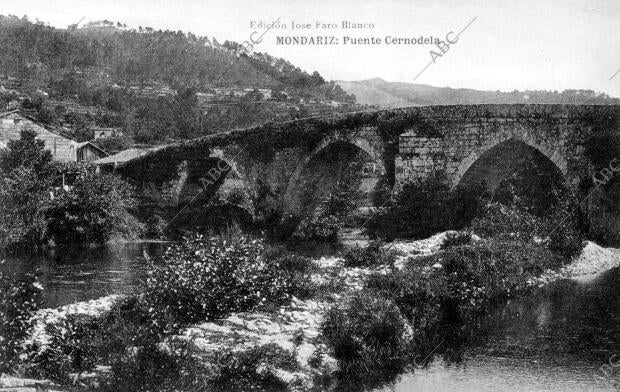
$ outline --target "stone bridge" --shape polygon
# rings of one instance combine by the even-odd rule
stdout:
[[[254,215],[259,210],[301,211],[308,205],[310,199],[323,197],[352,162],[358,163],[363,173],[363,184],[369,196],[379,185],[389,189],[441,170],[452,185],[484,181],[492,192],[525,159],[534,159],[545,163],[549,169],[569,184],[576,185],[591,177],[593,169],[585,155],[585,141],[608,126],[617,130],[620,106],[578,105],[491,105],[485,104],[414,107],[265,124],[254,128],[211,135],[170,145],[126,163],[117,170],[140,188],[144,203],[180,210],[189,203],[196,205],[218,195]],[[372,197],[368,196],[368,203],[372,205]]]

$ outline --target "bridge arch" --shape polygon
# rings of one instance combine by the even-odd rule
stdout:
[[[287,211],[300,210],[299,192],[303,191],[304,179],[313,168],[315,162],[322,160],[331,161],[327,162],[323,161],[323,166],[327,167],[324,177],[322,183],[330,179],[335,180],[339,172],[345,166],[351,166],[343,164],[362,158],[362,188],[374,187],[377,181],[386,174],[382,153],[376,150],[370,142],[361,138],[353,138],[342,135],[333,135],[324,139],[308,154],[302,159],[289,179],[282,202]],[[331,189],[330,185],[322,184],[319,188],[326,189]]]
[[[470,186],[483,184],[494,201],[509,205],[517,205],[538,216],[543,216],[551,211],[558,201],[554,196],[557,195],[556,191],[566,190],[566,172],[547,155],[523,141],[512,138],[495,145],[485,151],[472,163],[458,180],[457,185]]]
[[[233,158],[220,151],[202,158],[193,160],[180,174],[175,197],[177,205],[185,205],[189,204],[198,205],[206,203],[218,197],[236,207],[245,211],[253,217],[254,211],[251,199],[252,191],[245,175]]]
[[[489,190],[493,191],[511,170],[515,160],[524,156],[529,156],[534,159],[540,159],[550,163],[564,179],[567,174],[567,161],[554,147],[538,143],[531,139],[511,135],[511,136],[489,141],[478,148],[460,162],[452,180],[452,186],[454,187],[460,184],[470,183],[482,177],[486,180]],[[494,166],[495,170],[491,170]]]

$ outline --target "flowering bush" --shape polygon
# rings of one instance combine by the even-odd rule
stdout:
[[[220,238],[197,235],[190,238],[186,238],[182,244],[170,246],[157,263],[153,263],[147,282],[145,298],[155,319],[171,319],[177,322],[193,322],[206,319],[225,316],[231,312],[250,310],[257,306],[271,302],[280,302],[286,300],[294,287],[291,273],[281,266],[282,260],[268,260],[261,256],[264,250],[263,240],[242,236],[234,242],[224,240]]]

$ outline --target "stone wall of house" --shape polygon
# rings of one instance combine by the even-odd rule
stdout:
[[[32,129],[37,132],[37,139],[44,141],[46,150],[51,151],[54,159],[60,161],[77,161],[77,143],[73,140],[51,131],[45,128],[44,126],[29,119],[16,112],[7,115],[0,118],[0,144],[6,146],[9,140],[18,140],[20,137],[20,132],[24,129]]]

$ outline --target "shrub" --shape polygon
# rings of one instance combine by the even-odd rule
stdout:
[[[160,391],[198,390],[196,385],[192,385],[195,380],[204,373],[206,369],[199,369],[200,365],[195,358],[191,358],[182,348],[175,345],[170,349],[166,349],[160,345],[149,343],[117,353],[111,363],[111,374],[101,380],[101,385],[96,389],[102,392],[129,391],[143,392]]]
[[[585,246],[585,235],[581,232],[570,225],[570,223],[563,223],[549,234],[547,246],[553,253],[561,256],[568,261],[579,255]]]
[[[359,164],[354,164],[339,178],[329,194],[313,210],[302,219],[292,235],[292,239],[303,241],[313,241],[332,242],[336,241],[339,230],[353,219],[353,213],[358,205],[361,198],[362,194],[359,190],[361,179],[358,169]],[[315,183],[311,182],[305,186],[309,189],[304,193],[308,197],[313,195]],[[313,203],[310,198],[304,202]]]
[[[343,227],[343,223],[339,217],[332,215],[327,215],[321,207],[314,214],[302,220],[292,236],[292,239],[303,241],[318,241],[333,242],[337,240],[338,231]]]
[[[270,268],[277,269],[287,283],[285,291],[289,294],[304,299],[312,297],[316,293],[316,288],[310,279],[311,274],[318,271],[318,267],[311,259],[285,251],[284,253],[276,254],[272,253],[264,252],[261,258],[270,265]]]
[[[333,355],[338,362],[340,371],[346,375],[354,375],[363,370],[378,368],[395,368],[405,353],[408,342],[406,337],[407,325],[405,320],[398,308],[393,302],[384,298],[363,294],[359,294],[350,299],[346,304],[333,307],[327,313],[321,328],[322,334],[328,345],[333,351]]]
[[[351,267],[372,268],[381,265],[393,266],[397,252],[389,250],[382,249],[380,243],[371,243],[368,247],[364,248],[357,246],[347,249],[342,256],[346,267]]]
[[[349,167],[346,171],[336,182],[332,190],[327,196],[324,205],[325,214],[329,216],[335,216],[339,218],[343,221],[347,221],[351,212],[356,209],[362,196],[363,196],[359,189],[361,181],[358,168],[359,164],[354,164],[353,167]]]
[[[185,239],[183,243],[169,247],[157,264],[152,265],[148,278],[145,298],[150,304],[155,319],[172,319],[180,323],[200,321],[206,318],[222,317],[232,312],[250,310],[259,305],[269,302],[280,302],[287,299],[294,286],[289,274],[281,268],[277,261],[269,262],[260,256],[264,249],[263,241],[241,236],[234,244],[214,237],[210,238],[199,235]]]
[[[466,226],[477,214],[482,204],[483,199],[486,193],[481,185],[451,189],[445,177],[439,173],[428,178],[405,184],[385,209],[381,210],[371,218],[366,226],[366,231],[368,235],[389,240],[397,238],[407,238],[420,239],[448,229],[458,230]]]
[[[482,310],[492,302],[512,295],[529,287],[528,280],[538,275],[548,268],[556,268],[561,265],[561,261],[542,245],[511,240],[482,240],[472,244],[449,248],[435,255],[429,256],[425,262],[439,266],[446,279],[450,301],[455,304],[459,315],[466,319]]]
[[[263,391],[287,391],[287,385],[273,374],[272,369],[281,369],[291,371],[295,371],[298,367],[295,354],[282,348],[274,342],[239,352],[230,352],[217,353],[212,361],[217,369],[217,376],[208,382],[213,390],[220,391],[246,391],[250,390]]]
[[[481,215],[472,221],[470,228],[473,232],[485,238],[491,238],[495,237],[510,238],[523,241],[531,241],[536,235],[540,235],[543,230],[543,222],[535,216],[526,212],[497,203],[489,203],[484,208]]]
[[[254,225],[260,229],[263,230],[267,238],[277,241],[284,241],[290,239],[299,225],[302,219],[298,216],[291,214],[284,214],[280,211],[276,210],[270,210],[264,213],[255,221]]]
[[[589,238],[601,245],[605,246],[620,247],[620,231],[614,231],[609,228],[601,226],[595,226],[590,228],[589,235],[588,233]]]
[[[572,195],[568,193],[561,197],[559,203],[549,215],[546,224],[545,231],[548,237],[547,242],[547,246],[551,251],[567,260],[571,260],[580,253],[585,246],[585,233],[587,229],[586,219],[581,210],[579,201]]]
[[[28,274],[18,279],[14,279],[8,276],[0,270],[0,372],[6,372],[20,362],[19,357],[23,350],[23,342],[30,332],[32,327],[32,317],[42,304],[42,288],[38,282],[35,274]]]
[[[385,274],[376,273],[368,277],[365,287],[372,295],[388,299],[397,305],[403,315],[413,328],[416,344],[425,344],[433,329],[442,318],[442,304],[447,295],[446,281],[441,274],[408,267],[402,270],[398,270]]]
[[[99,317],[94,324],[101,337],[98,341],[105,343],[98,351],[98,355],[104,362],[108,362],[115,357],[124,353],[128,347],[143,346],[160,342],[166,330],[169,329],[164,320],[151,318],[150,303],[143,295],[126,297],[116,302],[109,311]]]
[[[93,317],[77,315],[68,315],[66,319],[47,326],[47,333],[50,338],[50,342],[42,347],[33,347],[31,351],[35,353],[28,358],[28,375],[39,378],[46,378],[63,383],[68,383],[71,378],[71,373],[79,373],[93,369],[97,358],[97,349],[103,345],[102,341],[96,342],[97,338],[101,338],[101,333],[97,331],[98,324]]]

